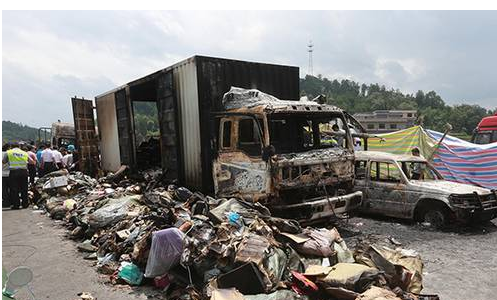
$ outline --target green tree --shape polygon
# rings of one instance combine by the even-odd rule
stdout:
[[[325,95],[328,103],[339,107],[347,111],[352,114],[359,112],[370,112],[376,110],[417,110],[419,123],[426,128],[439,131],[443,131],[446,123],[450,123],[454,128],[452,132],[470,134],[482,117],[495,114],[497,109],[489,110],[477,105],[459,105],[451,106],[447,105],[441,97],[434,91],[425,92],[421,90],[417,91],[414,95],[409,94],[405,94],[398,90],[394,89],[387,89],[384,85],[359,83],[354,81],[345,79],[340,81],[335,79],[329,79],[321,76],[315,77],[309,75],[300,80],[301,86],[301,95],[306,95],[311,99],[321,94]]]
[[[16,123],[9,121],[2,121],[2,138],[3,142],[25,141],[27,142],[32,141],[36,141],[38,138],[38,129],[20,123]]]

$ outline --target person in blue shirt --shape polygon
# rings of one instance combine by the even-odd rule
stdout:
[[[42,153],[45,148],[45,147],[42,143],[38,148],[37,153],[36,151],[37,162],[38,176],[41,177],[41,174],[40,165],[42,157]]]

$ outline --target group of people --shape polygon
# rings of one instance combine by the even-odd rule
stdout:
[[[75,160],[75,148],[72,144],[65,147],[58,148],[49,144],[41,145],[37,148],[33,145],[27,144],[12,143],[10,144],[4,144],[2,148],[2,201],[3,207],[9,206],[13,209],[25,208],[29,206],[28,197],[28,185],[35,185],[35,176],[41,177],[51,172],[61,169],[65,169],[72,170],[76,168],[77,160]]]

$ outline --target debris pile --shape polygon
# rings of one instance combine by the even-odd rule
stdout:
[[[163,184],[160,169],[131,175],[124,166],[118,172],[97,180],[79,173],[53,172],[38,180],[34,194],[38,206],[43,206],[53,219],[64,220],[70,232],[70,237],[78,241],[78,249],[86,254],[85,258],[95,260],[98,271],[109,276],[109,280],[114,284],[155,285],[169,299],[243,299],[252,300],[275,299],[378,299],[431,300],[439,297],[431,295],[421,295],[423,263],[418,255],[398,249],[392,249],[361,243],[354,252],[349,249],[336,228],[303,227],[294,220],[273,217],[266,206],[237,199],[217,199],[173,185]]]

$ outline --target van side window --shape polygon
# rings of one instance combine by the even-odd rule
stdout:
[[[373,180],[377,181],[378,179],[378,171],[377,173],[378,166],[378,162],[371,162],[370,171],[370,179]]]
[[[230,148],[231,146],[231,128],[232,122],[230,121],[223,121],[222,136],[222,148]]]
[[[359,180],[365,179],[366,175],[366,161],[356,161],[355,164],[355,169],[356,179],[360,179]]]
[[[246,153],[251,156],[257,156],[261,155],[261,142],[258,125],[252,118],[240,118],[238,126],[238,149]]]
[[[394,164],[391,163],[379,162],[377,167],[378,167],[379,172],[378,173],[377,181],[397,183],[401,181],[401,176],[399,168]]]

